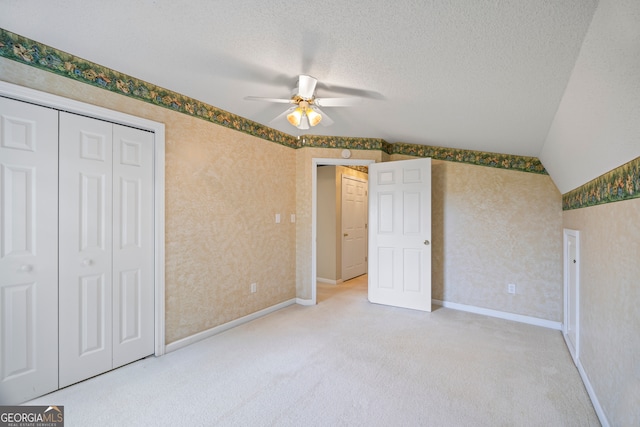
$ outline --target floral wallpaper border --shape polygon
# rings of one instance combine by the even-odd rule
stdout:
[[[307,147],[322,148],[345,148],[357,150],[379,150],[388,154],[392,154],[392,148],[393,144],[391,144],[382,139],[370,138],[346,137],[308,135],[304,135],[299,137],[299,145],[297,148]]]
[[[631,161],[563,195],[563,210],[569,210],[609,203],[631,199],[640,197],[640,157]]]
[[[538,158],[440,147],[401,143],[392,144],[382,139],[304,135],[300,137],[295,137],[268,127],[186,96],[154,85],[99,65],[0,28],[0,56],[113,92],[189,115],[292,148],[312,147],[331,148],[346,148],[358,150],[380,150],[388,154],[401,154],[419,157],[431,157],[435,159],[542,174],[548,174]]]
[[[398,154],[409,155],[419,157],[430,157],[434,159],[498,168],[541,174],[548,174],[546,170],[538,158],[534,157],[512,155],[451,148],[420,145],[401,143],[395,143],[393,146],[393,154]]]

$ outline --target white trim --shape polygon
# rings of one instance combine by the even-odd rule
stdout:
[[[264,316],[296,303],[296,299],[291,299],[250,314],[245,316],[223,324],[195,334],[171,343],[166,346],[166,353],[169,353],[215,335]]]
[[[160,124],[159,131],[155,131],[155,149],[154,170],[155,204],[154,208],[155,214],[155,294],[155,356],[162,356],[165,352],[165,243],[165,133],[164,124]]]
[[[375,160],[339,159],[338,158],[312,158],[312,212],[311,210],[312,226],[311,253],[311,276],[312,280],[311,287],[311,297],[310,304],[302,304],[305,305],[315,305],[317,301],[317,251],[317,166],[322,165],[351,166],[367,166],[375,162]]]
[[[0,81],[0,95],[14,99],[73,113],[89,116],[111,122],[154,132],[154,177],[155,195],[154,200],[155,222],[154,238],[155,242],[155,288],[154,292],[155,328],[155,356],[164,355],[165,331],[165,272],[165,236],[164,232],[165,218],[165,124],[78,101],[52,94]]]
[[[580,262],[580,231],[565,228],[563,231],[563,304],[564,311],[563,320],[562,334],[568,349],[576,365],[578,365],[580,345]],[[576,280],[575,311],[576,320],[575,329],[575,349],[568,336],[569,312],[569,275],[568,273],[570,262],[568,255],[568,237],[572,235],[575,239],[576,249],[576,273],[575,282]]]
[[[473,306],[457,303],[432,299],[432,303],[443,307],[468,312],[514,321],[543,327],[556,330],[562,330],[562,323],[534,317],[499,311],[480,307]]]
[[[609,427],[610,425],[602,407],[592,386],[584,368],[582,365],[580,360],[578,358],[576,365],[580,374],[581,378],[590,398],[600,422],[602,425],[602,427]]]
[[[304,306],[309,306],[316,305],[316,302],[310,299],[308,299],[296,298],[295,301],[296,304]]]
[[[337,280],[322,278],[318,277],[316,280],[317,282],[329,284],[336,285],[343,283],[343,280],[341,279],[337,279]]]

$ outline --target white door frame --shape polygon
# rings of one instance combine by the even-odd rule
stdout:
[[[56,109],[88,116],[123,125],[150,131],[154,133],[154,212],[155,228],[154,232],[155,248],[155,274],[154,297],[155,325],[155,357],[165,354],[165,235],[164,231],[165,225],[165,126],[161,123],[96,106],[40,91],[0,81],[0,95],[10,98]]]
[[[317,174],[318,166],[330,165],[343,166],[367,166],[375,162],[375,160],[363,160],[331,158],[312,158],[312,213],[311,211],[312,225],[311,252],[311,300],[307,303],[314,306],[317,302],[317,240]]]
[[[575,364],[578,364],[580,345],[580,339],[579,335],[580,327],[579,323],[580,315],[580,307],[579,303],[580,299],[580,232],[576,230],[564,228],[563,231],[563,256],[564,274],[563,281],[564,285],[563,322],[562,330],[564,338]],[[569,306],[570,302],[569,282],[569,268],[572,261],[568,255],[568,240],[569,236],[575,237],[575,248],[576,252],[575,257],[576,264],[575,275],[575,282],[576,286],[575,293],[575,349],[568,339],[569,316],[570,314]]]

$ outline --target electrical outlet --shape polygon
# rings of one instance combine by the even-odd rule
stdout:
[[[514,284],[508,284],[508,290],[507,290],[509,294],[515,294],[516,292],[516,285]]]
[[[257,283],[251,283],[250,288],[251,293],[256,293],[257,291]]]

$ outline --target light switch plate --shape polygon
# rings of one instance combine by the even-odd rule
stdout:
[[[275,221],[276,223],[280,223],[281,221],[281,215],[278,213],[276,213],[275,216]]]

